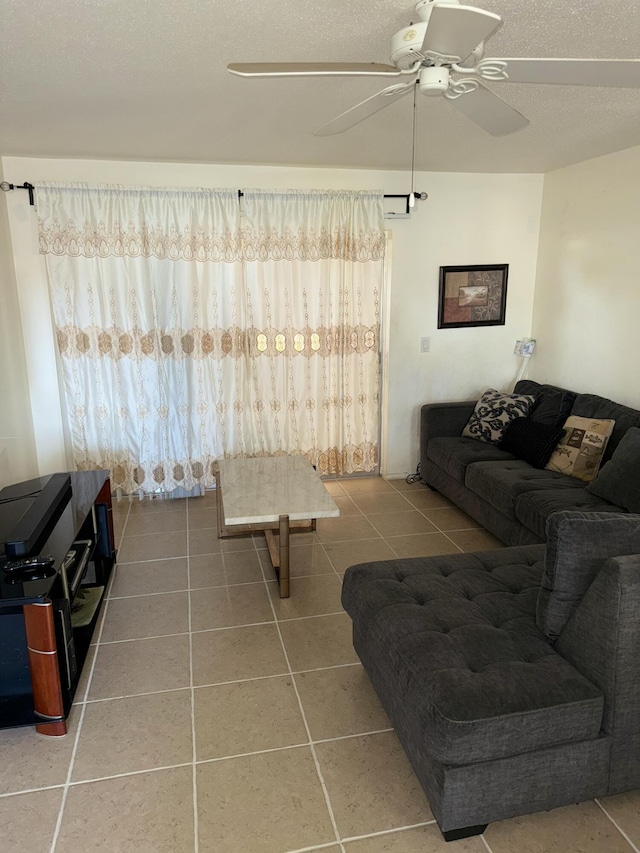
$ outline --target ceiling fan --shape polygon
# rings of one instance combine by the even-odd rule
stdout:
[[[234,63],[226,66],[231,73],[246,77],[324,76],[368,76],[403,77],[401,81],[383,89],[315,130],[314,134],[320,136],[336,134],[347,130],[415,89],[428,96],[442,96],[461,112],[490,134],[500,136],[520,130],[529,123],[525,117],[484,85],[483,81],[593,86],[600,87],[640,88],[640,60],[539,58],[485,58],[485,42],[502,26],[502,19],[496,14],[474,7],[461,5],[458,0],[418,0],[414,9],[420,21],[400,30],[392,38],[390,64],[364,63]]]

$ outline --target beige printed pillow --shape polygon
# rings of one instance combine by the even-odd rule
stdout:
[[[499,444],[509,424],[516,419],[527,416],[535,401],[535,396],[531,395],[505,394],[493,389],[488,389],[476,403],[474,411],[462,432],[462,436],[493,444]]]
[[[593,419],[576,416],[570,416],[564,423],[565,434],[555,449],[549,461],[545,467],[549,470],[555,471],[578,479],[585,482],[590,482],[595,478],[601,463],[607,443],[614,427],[615,421],[611,419]]]

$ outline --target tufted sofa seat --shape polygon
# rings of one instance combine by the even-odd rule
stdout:
[[[402,673],[393,686],[427,740],[431,754],[441,762],[458,764],[506,757],[517,751],[540,749],[555,744],[595,737],[601,728],[603,695],[552,648],[536,625],[536,605],[543,569],[543,547],[532,546],[504,551],[387,561],[354,567],[345,578],[343,605],[356,624],[367,624],[366,641],[388,673]]]
[[[524,545],[484,552],[381,561],[353,566],[345,573],[341,602],[353,621],[353,644],[423,787],[446,841],[482,832],[488,822],[640,788],[640,514],[572,511],[553,512],[544,531],[547,545]]]
[[[447,475],[456,480],[464,482],[467,467],[471,464],[476,464],[484,462],[501,462],[506,459],[515,460],[516,457],[501,450],[497,446],[461,436],[446,436],[434,438],[430,441],[427,450],[427,455],[430,462],[443,469]]]

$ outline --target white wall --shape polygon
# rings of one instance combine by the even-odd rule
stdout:
[[[9,196],[0,192],[0,488],[38,475],[31,416],[31,410],[21,323],[19,311],[9,232],[6,200]],[[0,181],[4,177],[0,168]]]
[[[545,178],[539,257],[532,334],[538,342],[529,373],[529,377],[581,391],[596,393],[640,409],[640,355],[638,323],[640,316],[640,146],[549,173]]]
[[[519,364],[513,353],[515,339],[530,334],[543,176],[432,173],[421,175],[416,187],[429,193],[429,198],[413,220],[395,224],[393,238],[393,271],[389,368],[388,474],[414,470],[418,460],[419,413],[422,403],[476,398],[489,387],[511,392]],[[505,326],[437,330],[439,266],[447,265],[509,263]],[[419,353],[419,337],[430,336],[431,353]]]
[[[531,327],[543,175],[495,175],[419,173],[415,189],[429,193],[428,201],[419,202],[411,219],[386,222],[393,231],[392,285],[390,294],[388,400],[383,426],[388,444],[386,475],[399,477],[415,470],[418,459],[418,411],[423,402],[471,398],[489,386],[510,390],[517,367],[512,347],[516,338],[530,333]],[[408,191],[409,176],[395,172],[246,166],[39,159],[4,157],[5,173],[16,182],[54,181],[187,186],[361,189],[379,188],[392,194]],[[50,388],[50,395],[32,397],[39,464],[43,473],[61,468],[65,459],[60,407],[52,398],[57,380],[44,263],[37,253],[36,214],[29,209],[26,194],[13,192],[9,207],[12,241],[23,315],[31,319],[24,329],[31,386]],[[492,263],[510,263],[506,326],[456,330],[437,330],[438,274],[440,265]],[[419,338],[431,337],[431,354],[419,354]]]

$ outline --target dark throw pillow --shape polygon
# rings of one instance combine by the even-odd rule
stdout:
[[[529,418],[518,418],[509,424],[499,445],[500,449],[512,454],[536,468],[543,469],[548,462],[557,445],[564,436],[564,429],[533,420]]]
[[[531,411],[530,416],[532,420],[557,427],[562,427],[566,420],[570,415],[573,404],[576,395],[571,392],[544,387],[541,393],[536,397],[536,401]]]
[[[632,427],[625,434],[616,448],[610,461],[606,463],[596,477],[586,488],[591,493],[633,513],[640,513],[640,428]]]
[[[535,399],[532,395],[504,394],[494,389],[488,389],[477,402],[473,413],[462,432],[463,436],[498,445],[502,438],[508,424],[517,418],[526,417]]]

